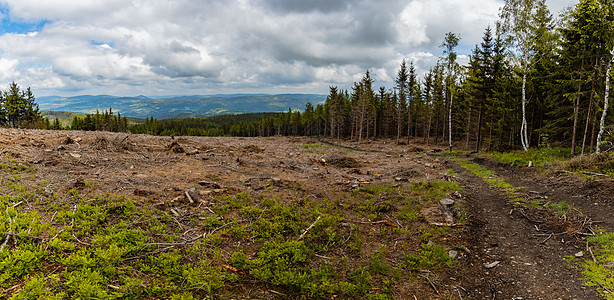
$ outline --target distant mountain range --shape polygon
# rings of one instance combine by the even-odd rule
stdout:
[[[141,96],[133,97],[121,97],[105,95],[86,95],[69,97],[51,96],[36,97],[36,101],[39,105],[40,110],[51,111],[65,111],[83,113],[94,113],[112,108],[114,112],[119,112],[125,116],[139,118],[154,117],[158,119],[164,119],[186,117],[202,117],[229,114],[260,112],[277,112],[286,111],[290,108],[294,110],[304,110],[306,103],[310,102],[315,106],[325,101],[327,95],[309,94],[279,94],[275,95],[263,94],[229,94],[225,95],[208,95],[176,96],[169,98],[162,98]]]

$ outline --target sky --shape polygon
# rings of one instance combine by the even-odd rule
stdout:
[[[494,24],[503,5],[502,0],[78,0],[0,0],[0,89],[5,90],[12,80],[23,87],[31,87],[35,96],[98,94],[125,96],[145,95],[149,96],[246,93],[308,93],[327,94],[330,85],[348,89],[369,70],[375,80],[374,87],[384,86],[391,89],[401,60],[413,61],[419,74],[431,68],[442,54],[441,44],[446,33],[454,32],[462,38],[457,49],[460,63],[468,61],[468,54],[480,41],[486,27]],[[547,0],[550,10],[554,15],[579,0]]]

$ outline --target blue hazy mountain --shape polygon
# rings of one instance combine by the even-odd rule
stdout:
[[[119,112],[124,116],[139,118],[154,117],[158,119],[185,117],[202,117],[229,114],[260,112],[276,112],[287,111],[290,107],[294,110],[303,110],[306,103],[311,102],[314,106],[325,101],[327,95],[309,94],[279,94],[275,95],[263,94],[227,94],[223,95],[205,95],[175,96],[163,98],[142,96],[132,97],[121,97],[106,95],[85,95],[69,97],[51,96],[36,97],[36,101],[39,105],[40,110],[53,111],[66,111],[82,113],[94,113],[112,108],[114,112]]]

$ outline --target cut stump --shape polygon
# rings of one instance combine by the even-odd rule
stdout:
[[[453,225],[454,223],[454,219],[456,215],[456,212],[454,207],[455,201],[451,199],[447,198],[444,198],[439,201],[438,209],[444,214],[446,223],[449,225]]]

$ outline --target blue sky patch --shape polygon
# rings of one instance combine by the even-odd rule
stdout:
[[[25,22],[22,20],[14,20],[11,16],[10,12],[5,6],[0,6],[0,15],[2,23],[0,30],[0,35],[10,33],[25,34],[31,32],[39,31],[49,22],[45,20],[38,22]]]

